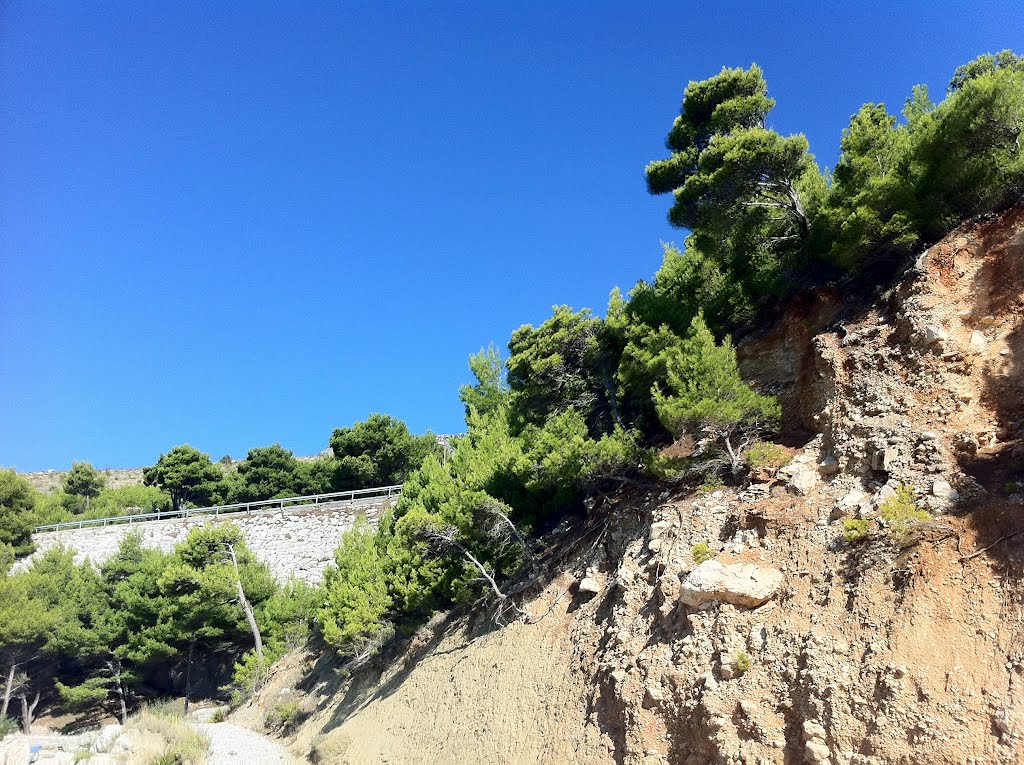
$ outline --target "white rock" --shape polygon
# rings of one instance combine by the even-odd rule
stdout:
[[[944,342],[949,339],[949,333],[937,325],[933,324],[929,324],[924,329],[923,334],[923,338],[926,345],[931,345]]]
[[[117,724],[110,724],[103,727],[93,741],[91,748],[93,752],[105,752],[109,751],[114,743],[121,734],[123,729],[121,725]]]
[[[709,560],[699,565],[690,572],[682,583],[680,597],[683,603],[694,608],[716,600],[750,608],[762,605],[777,594],[783,581],[783,573],[774,568],[749,564],[723,564],[716,560]]]
[[[988,344],[988,340],[983,333],[976,330],[971,333],[969,344],[972,352],[980,354],[984,351]]]
[[[579,591],[583,593],[591,593],[595,594],[601,592],[601,585],[594,579],[590,577],[584,577],[579,583]]]
[[[664,701],[664,694],[661,687],[651,682],[650,682],[645,686],[646,700],[651,704],[656,704]]]
[[[667,521],[659,521],[652,524],[650,529],[649,538],[651,541],[659,539],[671,528],[671,522]]]
[[[802,495],[810,493],[819,481],[819,474],[817,470],[805,463],[794,461],[780,469],[779,474],[788,478],[787,488],[796,493]]]
[[[819,738],[812,738],[805,743],[805,758],[807,762],[814,763],[824,763],[829,761],[830,757],[830,751],[825,741]]]
[[[881,508],[886,501],[895,495],[900,484],[891,478],[879,490],[873,499],[873,503],[876,508]]]
[[[952,488],[948,481],[942,478],[938,478],[932,482],[931,493],[938,498],[949,501],[955,501],[959,499],[959,493]]]
[[[826,738],[826,731],[819,723],[813,720],[806,720],[803,724],[803,730],[805,735],[808,739],[813,738],[819,738],[823,740]]]
[[[858,507],[868,499],[867,493],[858,489],[853,489],[848,492],[839,500],[838,505],[841,509],[851,510]]]

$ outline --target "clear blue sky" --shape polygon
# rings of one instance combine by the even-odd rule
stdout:
[[[897,111],[914,83],[925,82],[940,96],[955,66],[983,52],[1024,47],[1024,4],[1017,2],[717,3],[386,2],[306,3],[89,2],[8,0],[0,4],[0,464],[27,470],[67,467],[74,458],[102,467],[150,464],[169,447],[188,441],[218,458],[277,441],[303,455],[324,449],[331,430],[379,410],[406,419],[414,430],[456,431],[463,428],[456,387],[467,379],[466,356],[492,340],[503,346],[517,325],[544,321],[554,303],[604,310],[609,290],[652,275],[661,260],[660,241],[683,239],[664,219],[669,200],[645,194],[643,166],[659,156],[686,82],[754,61],[764,68],[778,106],[769,119],[782,133],[805,132],[821,164],[834,164],[841,130],[862,102],[883,100]]]

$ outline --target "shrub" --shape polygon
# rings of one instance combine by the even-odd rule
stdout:
[[[275,703],[264,719],[264,727],[268,730],[275,732],[285,732],[298,723],[302,715],[299,700],[290,700]]]
[[[774,443],[759,441],[748,448],[744,456],[747,464],[753,469],[766,468],[776,470],[782,467],[789,462],[790,458],[782,447]]]
[[[171,498],[167,493],[154,486],[132,485],[115,488],[105,488],[92,501],[91,506],[82,517],[90,518],[114,517],[129,514],[146,513],[163,510],[169,510],[171,506]]]
[[[844,521],[844,530],[843,539],[848,544],[857,544],[863,541],[867,538],[870,527],[870,522],[862,519],[848,519]]]
[[[930,520],[931,516],[927,511],[918,508],[914,499],[912,488],[902,484],[896,490],[894,494],[884,501],[881,508],[881,518],[885,521],[894,537],[898,539],[905,538],[913,526],[918,523]]]
[[[1021,489],[1021,484],[1014,481],[1010,481],[1005,484],[1004,490],[1006,494],[1011,494],[1019,492]]]
[[[642,455],[644,473],[660,480],[670,480],[684,478],[693,466],[693,460],[684,457],[663,455],[654,450],[649,450]]]
[[[210,718],[209,722],[214,723],[219,723],[226,722],[228,714],[226,707],[218,708]]]
[[[720,489],[725,485],[722,479],[716,474],[708,474],[699,487],[699,491],[709,493]]]
[[[746,653],[741,651],[736,654],[734,662],[735,671],[740,675],[745,674],[750,669],[752,661],[750,656]]]
[[[715,554],[706,542],[700,542],[692,547],[691,554],[696,565],[699,565],[704,562],[713,558]]]
[[[235,663],[232,679],[232,685],[220,688],[225,691],[232,690],[231,702],[233,706],[238,706],[261,690],[269,680],[271,666],[284,654],[274,645],[267,645],[262,660],[257,656],[255,650],[248,651]]]
[[[2,739],[9,734],[15,732],[19,729],[18,723],[14,720],[6,716],[2,716],[0,719],[0,739]]]

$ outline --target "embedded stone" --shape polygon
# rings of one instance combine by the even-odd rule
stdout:
[[[827,744],[821,738],[812,738],[805,743],[805,758],[808,763],[824,763],[829,761],[831,754]]]
[[[686,577],[681,586],[680,598],[685,605],[696,608],[712,601],[721,601],[743,607],[752,608],[762,605],[778,593],[783,581],[783,573],[775,568],[747,563],[724,564],[716,560],[709,560],[694,568]]]
[[[671,528],[671,522],[667,521],[659,521],[652,524],[650,529],[649,538],[651,541],[659,539]]]
[[[821,474],[825,476],[836,475],[839,471],[840,467],[837,458],[831,455],[828,455],[818,463],[818,469]]]

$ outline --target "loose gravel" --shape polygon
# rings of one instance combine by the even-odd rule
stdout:
[[[196,723],[195,727],[210,737],[211,747],[207,765],[286,765],[289,761],[281,747],[260,734],[230,723]]]

